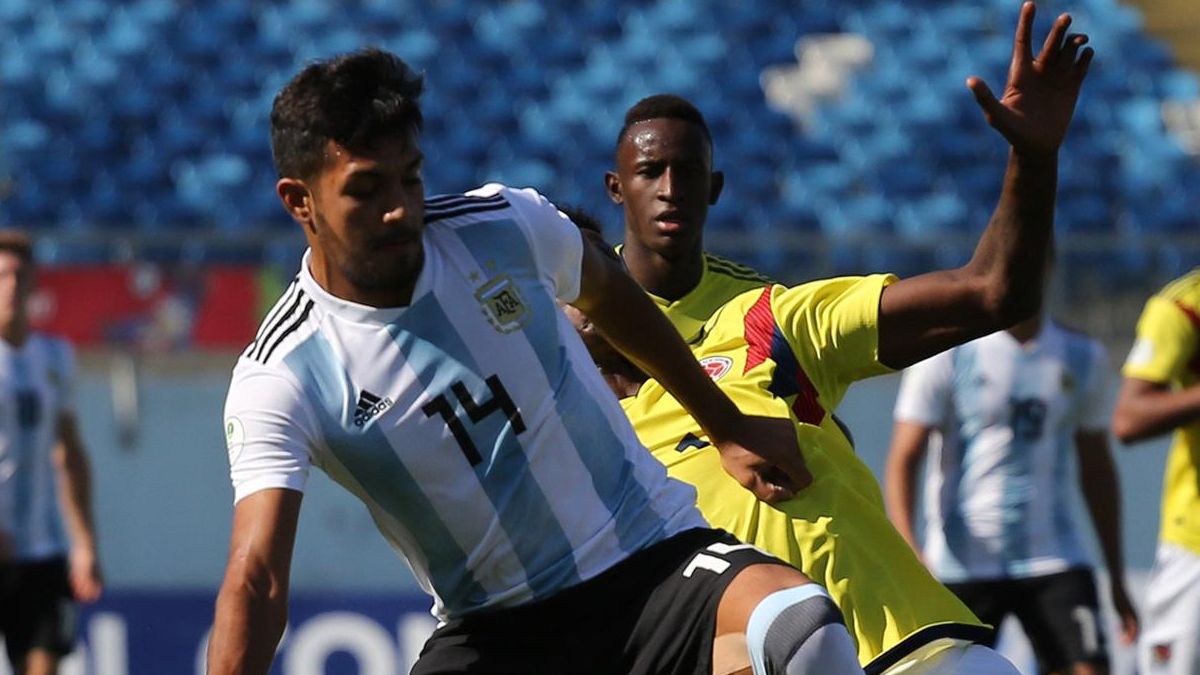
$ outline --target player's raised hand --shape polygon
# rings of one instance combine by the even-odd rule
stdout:
[[[724,469],[744,487],[754,493],[761,501],[773,503],[789,499],[812,482],[812,477],[806,466],[796,439],[795,425],[791,420],[747,415],[739,425],[735,437],[714,441],[720,452]]]
[[[103,590],[103,582],[98,560],[93,549],[81,547],[71,549],[69,560],[69,581],[74,596],[79,602],[88,603],[94,602],[100,598]]]
[[[1004,93],[998,100],[979,77],[968,77],[967,84],[984,113],[987,122],[1001,133],[1019,154],[1030,157],[1046,157],[1056,153],[1063,140],[1072,117],[1082,84],[1094,55],[1092,48],[1084,46],[1089,38],[1084,34],[1066,33],[1071,23],[1071,16],[1063,13],[1054,23],[1039,53],[1034,57],[1032,50],[1032,30],[1035,13],[1034,2],[1026,2],[1021,9],[1014,42],[1012,60]]]

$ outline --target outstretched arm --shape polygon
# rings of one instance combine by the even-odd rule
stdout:
[[[266,674],[286,624],[289,573],[302,493],[294,490],[275,488],[253,493],[237,503],[234,512],[230,552],[224,579],[217,599],[215,616],[207,653],[209,675]]]
[[[897,530],[919,556],[921,550],[915,534],[914,519],[915,487],[917,469],[925,453],[931,428],[914,422],[898,421],[894,424],[891,446],[888,453],[885,470],[885,501],[888,514]]]
[[[1132,644],[1137,637],[1139,622],[1125,587],[1120,512],[1120,491],[1118,474],[1115,470],[1106,432],[1080,429],[1075,435],[1079,470],[1078,477],[1109,573],[1111,594],[1121,627],[1121,637],[1124,644]]]
[[[92,498],[90,465],[79,434],[76,419],[72,413],[63,412],[59,421],[59,443],[55,450],[55,463],[58,470],[61,502],[71,541],[69,561],[69,581],[75,598],[82,602],[94,602],[102,594],[103,584],[97,550],[95,530],[92,512]]]
[[[584,238],[582,276],[580,295],[572,304],[588,316],[596,329],[615,347],[643,371],[659,381],[692,415],[721,452],[723,465],[730,474],[760,499],[773,502],[788,498],[812,481],[797,446],[794,426],[790,419],[773,419],[743,415],[702,370],[678,333],[642,290],[608,254]]]
[[[1028,1],[1021,9],[1006,88],[998,101],[982,80],[973,76],[966,81],[988,123],[1006,138],[1011,146],[1000,201],[969,262],[961,268],[930,273],[897,282],[884,290],[880,304],[879,361],[893,368],[900,369],[954,346],[1007,327],[1035,313],[1041,305],[1045,262],[1051,239],[1057,176],[1057,153],[1069,125],[1081,87],[1093,55],[1091,48],[1083,49],[1087,36],[1066,33],[1072,19],[1064,13],[1054,24],[1040,52],[1034,58],[1031,45],[1035,5]]]

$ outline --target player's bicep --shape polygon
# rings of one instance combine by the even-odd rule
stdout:
[[[302,493],[295,490],[277,488],[258,491],[235,504],[231,535],[229,568],[237,579],[230,581],[257,581],[286,586],[294,545],[302,497]]]
[[[995,330],[994,319],[983,300],[984,294],[977,279],[958,270],[942,270],[904,279],[887,287],[880,297],[879,316],[879,360],[891,368],[900,369]]]

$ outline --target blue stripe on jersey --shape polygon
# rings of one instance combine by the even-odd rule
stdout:
[[[633,552],[665,537],[666,521],[655,513],[646,489],[635,477],[633,464],[625,455],[625,445],[614,431],[605,415],[595,413],[595,398],[578,376],[560,340],[578,340],[573,331],[560,333],[561,313],[552,296],[537,280],[532,288],[528,279],[517,279],[532,316],[521,329],[545,370],[547,381],[554,385],[556,410],[593,482],[599,497],[614,517],[616,534],[620,545],[625,552]],[[536,275],[538,268],[523,234],[516,223],[506,218],[460,226],[455,231],[483,269],[491,262],[499,269],[508,271],[529,270]]]
[[[419,541],[427,558],[431,582],[445,606],[451,608],[478,606],[486,601],[488,594],[466,567],[467,557],[417,482],[399,458],[383,433],[374,424],[353,432],[344,427],[342,420],[333,418],[328,411],[343,409],[352,394],[346,391],[345,378],[327,341],[318,333],[314,333],[285,357],[284,362],[299,379],[305,390],[316,395],[325,405],[315,406],[326,443],[337,459],[363,488],[369,497],[388,513],[408,515],[400,519]]]
[[[937,571],[940,577],[960,579],[965,576],[971,553],[971,541],[963,516],[965,506],[962,502],[963,494],[963,483],[978,429],[972,427],[973,417],[957,413],[953,416],[959,423],[956,447],[951,449],[944,441],[942,453],[957,452],[953,475],[943,475],[944,484],[941,504],[947,552],[946,559]],[[953,383],[952,390],[957,400],[953,403],[960,411],[977,409],[979,405],[977,398],[980,388],[974,383],[979,374],[975,344],[968,343],[957,348],[952,352]]]
[[[999,548],[999,555],[1002,567],[1010,576],[1023,576],[1027,570],[1023,567],[1030,557],[1030,525],[1034,470],[1033,454],[1041,435],[1046,431],[1042,429],[1038,437],[1032,437],[1025,432],[1028,422],[1016,419],[1016,405],[1025,398],[1019,388],[1023,382],[1037,383],[1039,378],[1040,360],[1036,354],[1031,355],[1022,351],[1017,357],[1013,376],[1008,394],[1008,401],[1012,436],[1005,459],[1000,466],[1001,484],[1002,521]]]
[[[19,354],[13,360],[12,368],[13,382],[12,392],[16,395],[16,410],[13,416],[15,427],[15,444],[16,466],[14,476],[14,541],[17,558],[27,554],[33,529],[30,522],[36,480],[38,476],[36,437],[36,425],[28,425],[23,418],[23,410],[29,403],[22,403],[22,397],[37,396],[32,387],[25,357]]]
[[[574,550],[548,500],[529,468],[528,459],[510,422],[503,414],[492,414],[465,426],[484,460],[473,468],[485,492],[489,497],[518,558],[526,571],[527,582],[538,599],[581,581],[574,559]],[[490,400],[491,394],[483,372],[433,294],[428,294],[415,301],[389,330],[405,355],[407,361],[430,394],[442,395],[452,402],[460,418],[468,420],[462,405],[449,388],[455,382],[462,382],[478,404]]]
[[[1084,556],[1066,495],[1070,493],[1068,483],[1070,479],[1069,470],[1071,453],[1075,448],[1074,433],[1079,427],[1083,413],[1082,406],[1087,400],[1087,395],[1097,374],[1094,370],[1091,343],[1068,331],[1063,336],[1066,346],[1065,363],[1072,382],[1072,405],[1068,423],[1064,427],[1056,448],[1057,452],[1054,481],[1056,500],[1054,513],[1057,539],[1064,547],[1062,554],[1069,559],[1073,556]]]

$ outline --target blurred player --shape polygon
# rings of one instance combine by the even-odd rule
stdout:
[[[0,231],[0,634],[4,638],[9,659],[17,675],[44,675],[56,672],[60,658],[71,651],[75,637],[73,601],[94,602],[101,594],[102,586],[91,507],[90,470],[73,411],[71,397],[74,369],[72,349],[66,341],[30,329],[27,304],[35,282],[30,239],[21,232]]]
[[[1125,588],[1119,513],[1119,485],[1107,439],[1109,383],[1107,353],[1100,343],[1040,315],[943,353],[905,370],[895,411],[895,424],[885,477],[889,512],[900,533],[922,554],[927,565],[984,621],[998,627],[1009,613],[1016,615],[1033,647],[1042,673],[1108,673],[1099,600],[1092,572],[1092,562],[1070,512],[1069,456],[1077,457],[1079,486],[1085,497],[1110,576],[1110,591],[1121,622],[1123,643],[1132,644],[1137,632],[1137,618]],[[913,518],[916,472],[931,437],[936,441],[925,488],[925,546],[920,548],[914,535]]]
[[[670,326],[614,262],[584,241],[569,220],[536,192],[490,185],[468,193],[425,199],[419,141],[421,78],[388,52],[369,50],[310,65],[282,89],[272,111],[272,138],[281,202],[305,232],[309,247],[297,276],[235,368],[226,407],[226,426],[235,496],[231,551],[208,652],[210,673],[266,673],[286,620],[289,566],[308,467],[315,464],[365,503],[382,532],[432,596],[442,624],[427,643],[412,673],[702,673],[710,671],[714,635],[746,632],[765,673],[859,673],[850,637],[828,595],[799,572],[721,532],[707,529],[694,505],[694,491],[671,478],[646,454],[554,300],[577,302],[634,359],[666,382],[717,441],[725,468],[764,499],[781,500],[809,482],[789,423],[743,415],[708,379]]]
[[[1137,338],[1123,368],[1124,379],[1112,421],[1112,431],[1122,442],[1131,443],[1174,432],[1164,477],[1159,545],[1145,603],[1145,627],[1139,653],[1139,667],[1142,675],[1189,675],[1200,672],[1200,270],[1191,271],[1149,299],[1137,325]]]

